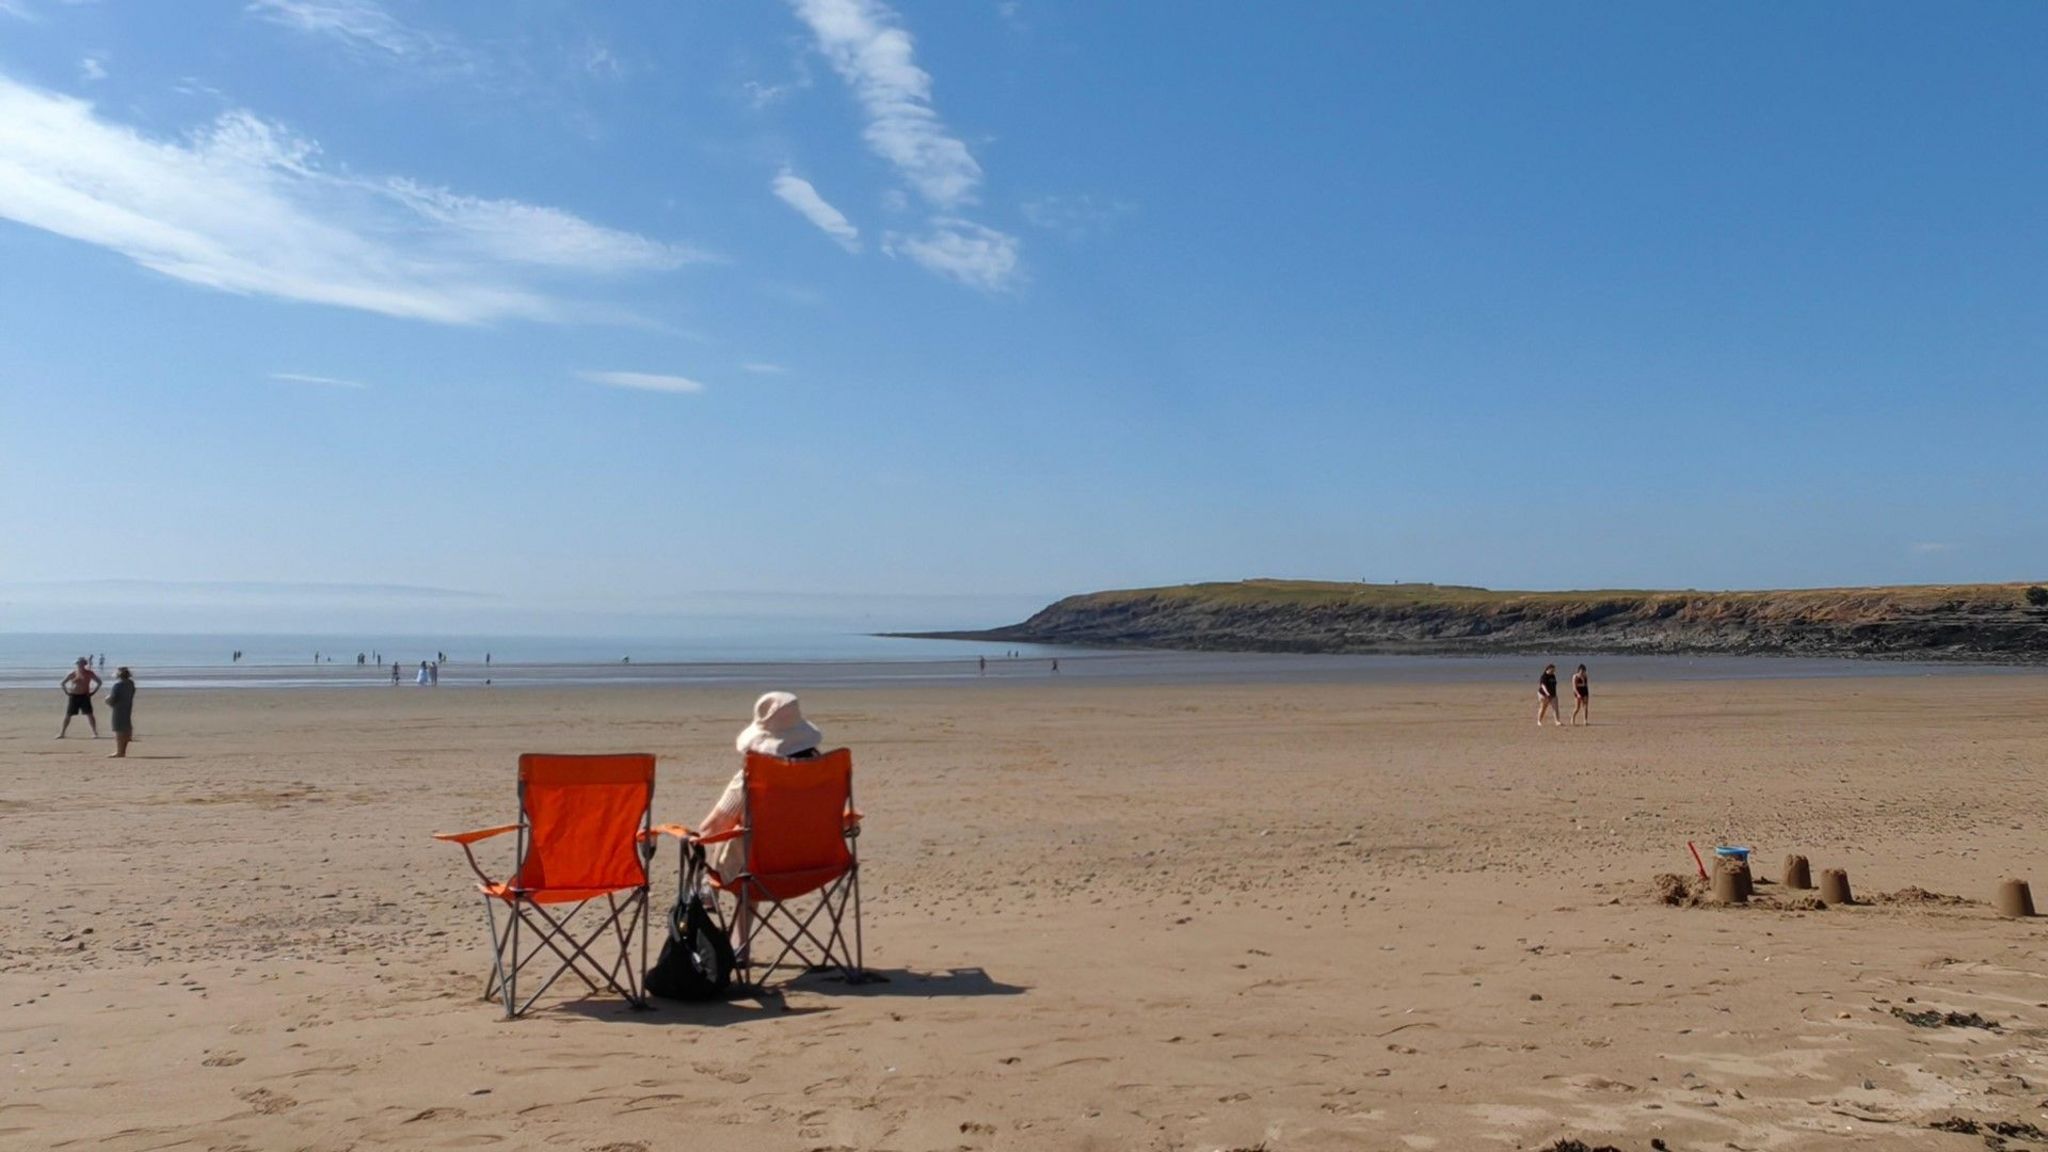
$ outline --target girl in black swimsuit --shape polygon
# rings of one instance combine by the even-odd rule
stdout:
[[[1546,712],[1558,726],[1564,726],[1558,710],[1556,666],[1550,663],[1544,669],[1539,679],[1539,707],[1536,725],[1542,726]]]
[[[1575,706],[1574,713],[1571,723],[1577,727],[1583,714],[1586,724],[1590,727],[1590,693],[1588,673],[1585,664],[1579,664],[1572,679],[1575,694]]]

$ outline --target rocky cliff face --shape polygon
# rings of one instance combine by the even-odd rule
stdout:
[[[1743,592],[1504,593],[1425,586],[1331,585],[1254,581],[1090,594],[1065,598],[1017,625],[971,635],[975,638],[1114,647],[1283,652],[1475,652],[1565,648],[1587,652],[1842,655],[2048,663],[2048,610],[2026,604],[2026,585],[2010,585]]]

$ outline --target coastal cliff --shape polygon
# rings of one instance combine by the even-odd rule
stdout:
[[[1018,624],[977,632],[932,634],[950,638],[1108,647],[1302,653],[1382,652],[1457,653],[1566,649],[1586,653],[1715,653],[2048,662],[2048,603],[2048,595],[2023,584],[1924,586],[1735,592],[1661,591],[1515,592],[1456,586],[1254,580],[1091,593],[1064,598]]]

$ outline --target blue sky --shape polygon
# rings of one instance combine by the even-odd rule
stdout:
[[[434,4],[401,0],[0,1],[0,583],[101,579],[418,585],[492,594],[526,606],[633,608],[705,591],[1042,597],[1090,588],[1258,575],[1449,581],[1505,587],[1793,585],[2047,578],[2048,174],[2048,9],[2035,5],[1266,5],[1018,0]]]

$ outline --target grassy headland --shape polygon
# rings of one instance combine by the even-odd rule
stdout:
[[[2048,660],[2048,607],[2029,603],[2029,584],[1944,585],[1719,592],[1622,590],[1528,592],[1445,585],[1258,580],[1098,592],[1066,597],[1018,624],[977,632],[927,634],[963,639],[1117,647],[1273,652],[1477,652],[1567,648],[1585,652],[1843,655],[2030,662]]]

